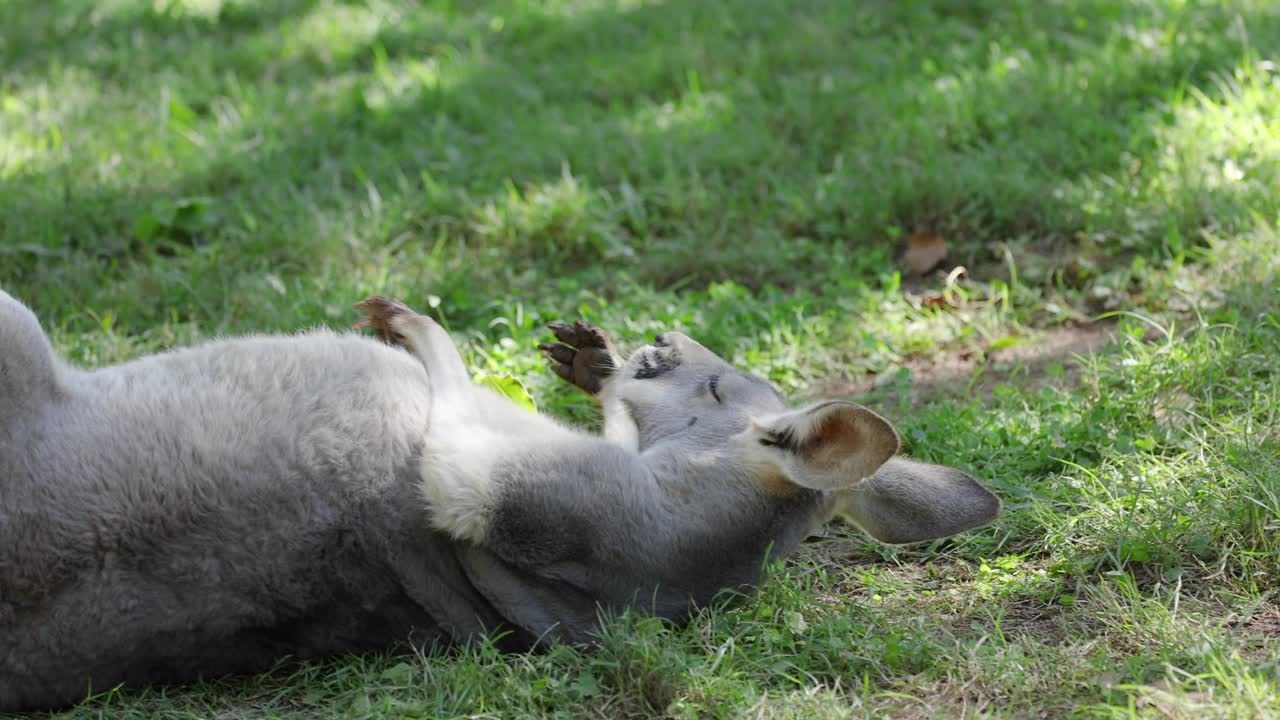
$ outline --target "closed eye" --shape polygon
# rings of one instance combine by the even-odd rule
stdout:
[[[715,375],[710,378],[708,382],[708,388],[711,394],[719,404],[723,402],[718,392],[719,375]]]

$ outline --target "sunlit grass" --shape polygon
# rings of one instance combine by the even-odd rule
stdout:
[[[544,411],[594,427],[597,409],[549,376],[535,350],[549,319],[588,317],[630,344],[678,328],[799,398],[874,374],[879,389],[866,400],[895,421],[910,454],[975,472],[1004,496],[1006,513],[995,526],[921,548],[888,548],[839,531],[808,547],[748,604],[707,612],[683,630],[633,618],[611,624],[602,650],[511,657],[483,645],[443,657],[346,658],[252,678],[109,695],[69,716],[648,717],[1259,717],[1277,711],[1280,406],[1280,234],[1279,12],[1273,3],[1092,0],[1082,3],[477,2],[136,0],[96,3],[0,1],[0,286],[32,304],[63,353],[90,367],[230,333],[350,325],[356,298],[383,292],[435,310],[477,372],[518,377]],[[1068,356],[1005,374],[989,360],[1010,347],[1033,350],[1056,330],[1107,315],[1117,342],[1076,370]],[[957,272],[915,278],[899,259],[913,232],[942,234]],[[940,382],[928,374],[931,359],[960,368]]]

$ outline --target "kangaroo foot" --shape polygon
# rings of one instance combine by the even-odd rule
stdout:
[[[364,312],[366,316],[352,327],[356,329],[370,327],[378,338],[389,345],[403,347],[407,347],[406,336],[399,330],[405,328],[405,321],[423,317],[398,300],[379,295],[375,295],[356,303],[353,307]]]
[[[551,361],[551,369],[560,378],[593,396],[598,395],[604,385],[622,365],[623,360],[605,332],[580,320],[571,324],[559,321],[547,323],[559,342],[540,344],[539,348]]]

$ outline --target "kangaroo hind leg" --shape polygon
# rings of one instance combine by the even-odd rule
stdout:
[[[403,347],[422,362],[428,373],[433,405],[456,405],[455,401],[464,403],[471,392],[471,380],[460,355],[448,332],[431,318],[420,314],[397,300],[380,296],[373,296],[355,304],[356,308],[365,312],[365,317],[355,327],[370,327],[380,339],[391,345]]]
[[[24,305],[0,289],[0,429],[15,418],[31,412],[57,395],[59,389],[59,366],[47,337],[33,313]]]

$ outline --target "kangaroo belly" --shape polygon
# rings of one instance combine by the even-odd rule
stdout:
[[[387,638],[416,625],[431,633],[432,619],[404,596],[396,581],[371,553],[365,512],[414,472],[428,418],[425,370],[408,355],[366,339],[322,333],[288,338],[256,338],[223,342],[66,377],[67,393],[12,424],[0,448],[0,709],[61,687],[73,700],[88,688],[105,689],[114,682],[255,669],[282,655],[322,654],[385,644]]]

